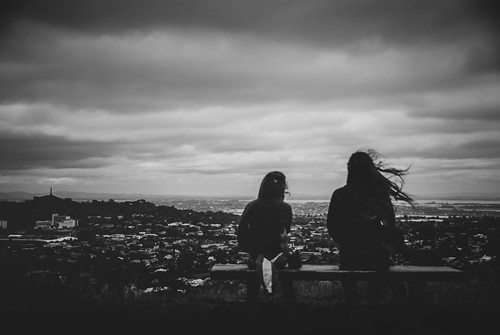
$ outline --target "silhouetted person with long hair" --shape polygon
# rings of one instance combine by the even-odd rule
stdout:
[[[404,183],[403,177],[408,173],[409,168],[403,170],[392,167],[386,167],[378,158],[378,153],[372,149],[365,151],[357,151],[350,156],[347,165],[347,183],[333,192],[329,206],[327,220],[327,228],[329,234],[340,247],[340,268],[348,270],[387,270],[394,262],[391,256],[391,248],[395,248],[402,240],[396,240],[395,227],[395,213],[392,200],[407,202],[413,206],[413,200],[411,196],[401,190]],[[376,281],[368,281],[368,303],[372,310],[376,309],[380,301],[383,283]],[[357,281],[342,281],[347,304],[353,310],[357,306],[358,300]],[[400,292],[392,292],[401,295],[404,291],[404,283],[388,283]],[[399,179],[400,184],[396,183],[393,178]]]
[[[238,244],[241,250],[249,253],[249,259],[248,264],[250,268],[255,269],[257,264],[262,261],[262,256],[269,260],[275,260],[275,266],[278,268],[284,267],[287,262],[287,258],[290,254],[287,237],[290,232],[293,214],[291,206],[287,203],[284,200],[288,187],[285,176],[282,172],[276,171],[272,171],[265,175],[261,183],[257,199],[252,201],[247,204],[242,215],[238,226],[237,237]],[[250,291],[258,289],[258,284],[255,289],[255,286],[246,288]],[[289,286],[282,289],[288,290]],[[284,294],[291,294],[289,291]]]

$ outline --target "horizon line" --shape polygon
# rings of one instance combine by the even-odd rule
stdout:
[[[157,198],[161,197],[168,198],[193,199],[251,199],[256,198],[256,195],[235,194],[219,195],[176,194],[161,194],[139,193],[90,192],[80,191],[54,191],[51,186],[49,193],[39,192],[17,191],[0,192],[1,198],[6,200],[16,194],[21,194],[26,195],[22,198],[49,195],[55,195],[60,194],[65,197],[71,197],[71,195],[82,198],[89,199],[93,196],[119,198],[119,200],[125,200],[122,198],[138,197]],[[477,194],[477,193],[466,195],[463,194],[459,195],[446,194],[436,195],[414,196],[415,201],[432,200],[458,200],[463,201],[467,200],[474,201],[500,201],[500,195],[486,194]],[[325,195],[300,193],[292,194],[285,199],[292,200],[321,200],[330,201],[331,194]]]

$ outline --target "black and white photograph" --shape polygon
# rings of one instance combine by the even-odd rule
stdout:
[[[469,334],[482,335],[497,333],[500,300],[500,3],[492,0],[6,0],[0,9],[0,326],[20,333],[86,331],[91,332],[189,334]]]

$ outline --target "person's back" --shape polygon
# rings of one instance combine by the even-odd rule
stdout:
[[[247,237],[243,237],[240,233],[239,238],[240,245],[243,244],[241,239],[247,238],[244,249],[254,258],[261,254],[269,255],[270,257],[274,257],[281,252],[283,252],[283,234],[289,234],[292,218],[292,210],[290,205],[278,199],[257,199],[252,201],[247,205],[240,221],[246,222],[249,228]]]
[[[262,181],[259,191],[258,198],[250,202],[246,206],[238,224],[237,237],[239,249],[249,253],[248,267],[256,270],[260,282],[268,293],[272,293],[278,284],[277,269],[285,267],[289,260],[290,252],[287,235],[290,231],[293,215],[291,206],[284,201],[287,185],[285,175],[277,170],[267,174]],[[289,302],[294,300],[293,286],[290,280],[281,278],[279,281],[283,287],[285,300]],[[249,283],[248,291],[255,291],[249,296],[254,296],[259,287],[258,283]]]
[[[341,268],[350,269],[385,269],[390,265],[389,260],[389,256],[385,244],[381,223],[382,218],[374,213],[370,214],[362,211],[363,204],[356,197],[352,189],[347,185],[338,189],[333,193],[327,217],[327,227],[330,235],[340,247],[340,264]]]
[[[335,190],[332,195],[327,216],[327,228],[329,234],[340,247],[340,267],[344,269],[373,270],[387,270],[392,263],[391,250],[394,246],[394,239],[386,232],[393,232],[395,228],[395,214],[391,199],[406,201],[413,205],[413,201],[410,196],[403,192],[400,186],[383,175],[387,174],[401,178],[406,174],[408,169],[404,170],[383,166],[381,162],[373,162],[377,155],[375,151],[363,152],[359,151],[352,154],[348,162],[348,172],[346,185]],[[357,302],[357,282],[347,280],[342,282],[348,305],[355,308]],[[382,283],[371,281],[368,286],[369,306],[377,307],[380,297]],[[393,287],[393,291],[400,295],[403,290],[402,283],[390,283]]]

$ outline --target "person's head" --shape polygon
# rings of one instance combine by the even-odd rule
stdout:
[[[373,183],[377,178],[378,171],[372,158],[368,152],[360,151],[355,151],[350,157],[347,164],[348,169],[347,182],[348,184]]]
[[[283,200],[287,191],[288,187],[285,175],[281,172],[277,171],[273,171],[266,174],[261,183],[258,195],[258,199],[279,199]]]
[[[347,183],[359,191],[372,195],[381,194],[391,197],[396,200],[401,200],[413,204],[413,198],[401,190],[404,183],[403,177],[408,173],[409,168],[403,170],[392,167],[386,167],[379,158],[380,155],[373,149],[369,149],[365,151],[359,150],[353,153],[350,157],[347,164],[348,168]],[[400,185],[389,179],[393,177],[398,177],[401,183]]]

